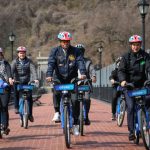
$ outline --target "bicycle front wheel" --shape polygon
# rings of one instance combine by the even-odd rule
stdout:
[[[23,121],[23,125],[26,130],[28,127],[28,101],[26,99],[24,105],[24,110]]]
[[[69,119],[69,115],[68,106],[64,106],[64,131],[65,139],[66,147],[69,148],[70,148],[71,139],[70,130]]]
[[[79,122],[80,120],[79,129],[80,135],[83,136],[84,128],[84,123],[83,110],[83,103],[84,102],[80,101],[80,115]]]
[[[150,146],[150,141],[149,128],[148,121],[146,121],[150,119],[146,119],[146,114],[144,110],[141,110],[140,115],[140,124],[141,124],[140,128],[143,141],[143,143],[146,149],[148,150]]]
[[[120,128],[122,125],[124,120],[125,114],[126,105],[125,100],[121,100],[120,103],[120,111],[117,115],[117,124]],[[119,108],[119,105],[118,106]]]

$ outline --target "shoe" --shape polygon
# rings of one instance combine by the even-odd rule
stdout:
[[[1,131],[2,136],[3,134],[8,135],[10,131],[10,129],[8,128],[5,129],[4,127]]]
[[[112,116],[111,120],[114,121],[116,120],[116,115],[114,114],[112,114]]]
[[[31,114],[28,118],[30,121],[30,122],[34,122],[34,118]]]
[[[79,134],[79,125],[74,125],[73,128],[73,134],[76,136],[80,135]]]
[[[129,136],[129,141],[133,141],[135,139],[135,135],[134,135],[133,131],[130,131]]]
[[[60,116],[59,112],[56,112],[54,115],[53,119],[52,120],[52,121],[59,122],[60,122]]]
[[[86,118],[84,122],[86,126],[87,125],[90,125],[91,122],[90,122],[89,118]]]
[[[19,114],[19,109],[17,108],[15,108],[15,113],[18,114]]]

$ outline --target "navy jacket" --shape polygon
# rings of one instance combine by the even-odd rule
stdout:
[[[57,47],[52,49],[52,50],[49,56],[48,63],[48,67],[46,75],[48,77],[53,77],[53,73],[55,69],[55,74],[54,76],[59,79],[63,81],[70,82],[72,78],[78,77],[78,68],[83,76],[84,75],[86,74],[86,70],[83,58],[79,49],[75,47],[71,46],[69,48],[66,52],[63,50],[61,46],[59,46]]]
[[[132,82],[137,87],[142,87],[144,82],[147,80],[147,74],[150,73],[150,57],[147,53],[142,50],[141,50],[137,53],[132,53],[131,51],[125,54],[122,59],[120,63],[118,73],[119,81],[121,82],[125,80],[126,81],[130,83]]]

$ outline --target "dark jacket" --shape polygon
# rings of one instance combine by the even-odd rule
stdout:
[[[122,81],[126,81],[130,83],[134,83],[135,87],[142,87],[144,82],[146,81],[147,77],[147,73],[150,73],[150,57],[147,53],[142,50],[141,50],[137,53],[132,53],[131,51],[127,53],[123,56],[121,61],[120,64],[118,72],[119,81],[122,82]]]
[[[35,66],[31,60],[26,57],[23,61],[19,61],[19,58],[18,58],[14,60],[13,61],[11,65],[11,68],[13,77],[16,81],[20,81],[22,84],[26,84],[30,81],[33,80],[37,80],[38,76],[37,78],[37,74]]]
[[[52,50],[49,56],[48,63],[48,67],[46,75],[48,77],[53,77],[53,73],[55,69],[55,78],[57,78],[65,82],[65,81],[68,82],[72,79],[76,77],[78,77],[78,68],[83,76],[84,75],[86,74],[86,71],[82,55],[78,48],[71,46],[69,48],[65,54],[64,50],[62,49],[63,48],[59,46],[57,47],[52,49]]]
[[[111,73],[110,78],[109,76],[109,80],[113,79],[114,80],[118,82],[119,82],[118,73],[118,68],[115,68]],[[116,87],[119,85],[115,84],[111,86]]]
[[[12,74],[11,74],[11,67],[10,64],[5,59],[4,61],[0,61],[0,65],[2,68],[0,69],[0,76],[2,76],[2,79],[4,77],[5,80],[7,81],[7,83],[9,78],[12,78]],[[3,67],[4,67],[4,68]],[[3,69],[2,69],[3,68]]]
[[[86,68],[86,75],[88,79],[89,77],[89,79],[94,76],[96,76],[96,72],[93,65],[92,66],[92,61],[89,59],[84,57],[84,60]]]

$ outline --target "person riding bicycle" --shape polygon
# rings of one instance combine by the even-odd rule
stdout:
[[[9,134],[10,129],[8,128],[9,124],[9,118],[8,105],[10,97],[11,90],[10,86],[9,86],[6,91],[5,93],[1,94],[0,95],[0,101],[1,117],[1,121],[0,126],[1,124],[1,129],[2,133],[7,134],[5,135]],[[2,48],[0,48],[0,79],[7,83],[11,85],[13,85],[13,82],[11,72],[11,67],[9,63],[5,60]]]
[[[120,57],[116,59],[115,64],[115,69],[112,71],[110,76],[109,79],[112,85],[113,89],[113,94],[111,106],[112,110],[112,118],[110,119],[115,120],[116,120],[116,112],[117,100],[120,95],[120,93],[121,92],[117,91],[118,84],[115,84],[115,82],[119,82],[118,75],[118,68],[122,57]]]
[[[143,87],[144,82],[147,80],[147,73],[150,73],[150,57],[148,53],[147,53],[141,48],[142,40],[141,36],[137,35],[134,35],[129,38],[129,42],[130,48],[129,52],[125,54],[122,58],[118,69],[118,73],[119,81],[121,82],[121,86],[124,87],[125,87],[126,83],[133,83],[135,87],[135,88],[139,88]],[[127,91],[125,91],[125,95],[127,107],[127,119],[129,134],[129,139],[130,141],[135,139],[134,132],[134,103],[133,99],[128,96]]]
[[[32,60],[27,57],[26,55],[26,51],[27,51],[26,47],[20,46],[17,49],[17,58],[13,60],[11,65],[12,73],[14,80],[14,81],[18,81],[20,82],[19,84],[27,84],[32,80],[34,80],[38,85],[38,78],[35,66],[32,61]],[[19,92],[17,90],[17,85],[18,83],[14,84],[14,98],[15,112],[18,113],[19,113]],[[32,112],[33,103],[32,96],[32,90],[29,95],[30,99],[29,97],[29,119],[32,123],[34,120],[34,118]]]
[[[52,49],[48,59],[48,67],[46,75],[46,79],[48,82],[52,82],[53,78],[56,79],[57,79],[62,83],[60,84],[65,84],[70,83],[71,80],[78,77],[78,69],[80,70],[81,74],[81,79],[87,78],[86,77],[86,71],[84,63],[83,57],[78,49],[79,48],[73,47],[70,43],[71,39],[72,41],[72,37],[71,33],[67,32],[68,31],[63,31],[58,34],[58,39],[60,43],[60,45]],[[73,111],[74,117],[74,133],[75,135],[79,135],[78,126],[77,127],[78,123],[77,116],[76,117],[74,112]],[[60,97],[56,97],[60,99],[62,98]],[[76,111],[77,111],[79,112],[80,111],[76,109]],[[73,104],[73,108],[74,110],[74,106]],[[55,74],[54,72],[55,70]]]
[[[92,82],[95,83],[96,81],[96,73],[93,65],[91,60],[85,57],[84,56],[85,50],[85,46],[82,44],[77,44],[75,47],[79,48],[83,56],[85,65],[86,67],[86,73],[87,79],[92,79]],[[85,110],[86,114],[85,125],[90,125],[89,114],[88,116],[90,109],[91,101],[90,97],[90,93],[91,91],[87,92],[85,92]],[[92,83],[90,83],[91,88],[92,87]]]

